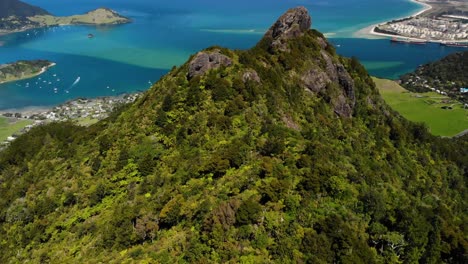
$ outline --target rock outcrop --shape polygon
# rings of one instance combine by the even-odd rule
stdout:
[[[355,101],[354,82],[342,64],[336,60],[327,51],[328,43],[323,37],[316,37],[317,44],[321,48],[319,55],[321,63],[315,63],[300,74],[303,85],[305,89],[318,95],[329,94],[330,103],[333,105],[335,113],[342,117],[352,117]],[[278,19],[265,35],[263,40],[268,42],[270,50],[275,53],[290,52],[289,43],[290,40],[301,37],[309,31],[312,20],[307,9],[303,7],[298,7],[289,10]],[[339,91],[328,91],[329,88]]]
[[[320,53],[325,64],[325,68],[323,69],[316,67],[310,69],[304,72],[301,78],[303,82],[304,88],[313,93],[328,92],[323,90],[325,90],[329,84],[334,83],[338,85],[339,89],[338,95],[334,98],[332,98],[332,105],[333,103],[335,113],[343,117],[351,117],[352,115],[355,104],[355,86],[351,77],[342,64],[334,61],[326,51],[322,50]]]
[[[254,81],[254,82],[261,83],[261,80],[258,74],[255,70],[249,70],[245,72],[242,77],[243,82]]]
[[[317,68],[312,68],[307,71],[303,74],[301,79],[302,79],[304,85],[307,90],[316,93],[318,93],[326,88],[327,84],[331,82],[331,80],[329,76],[323,71]]]
[[[202,75],[211,69],[215,69],[224,66],[229,66],[232,64],[232,60],[228,57],[222,54],[218,51],[209,52],[203,51],[205,52],[199,52],[191,61],[189,65],[189,69],[188,76],[189,79],[193,78],[193,77]]]
[[[271,40],[271,47],[276,48],[283,51],[287,50],[287,40],[298,37],[302,35],[310,29],[311,25],[311,18],[308,11],[305,7],[297,7],[289,10],[279,18],[276,22],[267,32],[264,37]]]

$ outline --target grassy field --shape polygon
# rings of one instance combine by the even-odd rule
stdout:
[[[100,120],[89,117],[85,117],[87,118],[80,118],[76,120],[78,125],[85,126],[89,126],[94,124],[98,122]]]
[[[10,122],[7,118],[1,117],[0,118],[0,142],[1,142],[7,139],[7,137],[12,136],[13,134],[18,132],[26,126],[32,124],[33,122],[29,120],[21,120],[14,122]]]
[[[422,93],[418,94],[409,92],[393,81],[373,78],[382,96],[388,104],[406,118],[412,121],[426,123],[432,134],[440,136],[454,136],[468,128],[468,109],[463,109],[463,105],[460,103],[449,99],[448,97],[433,92],[427,93]],[[444,106],[453,108],[451,109],[442,109]]]

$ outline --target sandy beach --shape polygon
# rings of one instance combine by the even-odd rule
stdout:
[[[387,23],[389,21],[385,21],[385,22],[374,24],[359,30],[353,34],[354,37],[361,38],[373,39],[382,38],[387,38],[398,37],[395,35],[387,34],[375,32],[375,28],[380,25],[383,24]],[[401,19],[410,18],[418,16],[427,11],[432,9],[432,6],[424,2],[423,2],[416,0],[408,0],[410,1],[418,4],[423,6],[423,9],[409,16],[402,17],[393,19],[393,20],[397,20]],[[422,39],[410,38],[408,39],[413,40],[420,40]]]

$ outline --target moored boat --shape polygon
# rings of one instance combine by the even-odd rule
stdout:
[[[412,44],[416,44],[420,45],[427,44],[427,41],[421,40],[412,40],[408,38],[404,39],[400,39],[393,37],[390,41],[394,43],[399,43]]]
[[[468,48],[468,42],[443,42],[439,44],[443,46],[456,47],[461,47]]]

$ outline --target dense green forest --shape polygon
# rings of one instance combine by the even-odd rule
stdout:
[[[468,93],[464,94],[460,93],[460,88],[468,88],[468,51],[451,54],[444,58],[435,62],[422,65],[415,70],[415,72],[406,74],[401,77],[402,86],[411,91],[416,92],[426,92],[433,88],[440,91],[445,92],[451,97],[468,104]]]
[[[89,127],[81,127],[71,123],[56,123],[38,127],[17,139],[9,148],[0,153],[0,263],[225,263],[467,263],[467,196],[465,179],[468,174],[468,137],[445,139],[430,135],[424,125],[409,122],[385,104],[367,72],[357,60],[339,57],[320,32],[310,30],[310,18],[304,7],[290,10],[278,20],[254,48],[243,51],[234,51],[218,47],[209,48],[191,57],[186,64],[173,69],[134,104],[123,106],[107,119]]]

